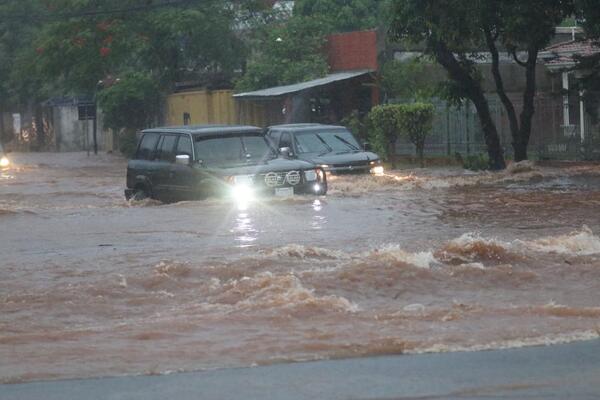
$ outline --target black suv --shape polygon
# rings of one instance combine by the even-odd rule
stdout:
[[[365,173],[382,174],[384,170],[378,155],[363,148],[348,129],[342,126],[315,124],[296,124],[278,125],[267,128],[267,135],[276,143],[279,148],[285,148],[292,157],[311,162],[332,173]]]
[[[235,196],[246,197],[256,194],[268,194],[285,196],[295,194],[326,194],[327,184],[324,170],[313,164],[302,160],[290,160],[280,156],[260,128],[249,126],[202,125],[158,128],[144,130],[138,144],[136,156],[128,162],[126,199],[150,197],[166,201],[173,201],[204,198],[213,195],[231,194]]]

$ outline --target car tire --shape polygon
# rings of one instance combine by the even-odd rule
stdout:
[[[138,201],[144,200],[151,197],[146,188],[144,187],[137,187],[131,196],[131,200]]]
[[[325,182],[320,185],[322,185],[322,189],[321,190],[318,194],[321,195],[326,195],[328,190],[328,187],[326,182]]]

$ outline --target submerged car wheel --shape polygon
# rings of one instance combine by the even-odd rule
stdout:
[[[136,201],[140,201],[148,198],[151,197],[148,191],[145,187],[136,187],[130,198],[132,200]]]

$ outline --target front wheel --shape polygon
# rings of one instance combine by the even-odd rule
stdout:
[[[125,191],[125,195],[127,201],[128,200],[140,201],[146,199],[150,197],[150,195],[148,191],[145,187],[137,187],[134,189],[129,189]]]

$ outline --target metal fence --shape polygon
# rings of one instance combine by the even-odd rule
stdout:
[[[600,159],[600,132],[598,124],[590,114],[584,111],[584,141],[581,142],[579,97],[573,94],[569,100],[569,124],[564,123],[563,96],[538,96],[535,101],[535,113],[533,118],[531,135],[528,149],[530,157],[540,159]],[[459,154],[463,157],[468,155],[486,153],[486,146],[480,123],[474,106],[466,100],[461,106],[453,106],[442,100],[434,100],[435,112],[433,128],[426,141],[425,152],[426,156],[444,156],[453,157]],[[508,119],[503,105],[497,96],[489,96],[488,100],[491,113],[506,157],[513,157],[512,139]],[[414,145],[404,138],[397,141],[397,155],[415,155]],[[513,103],[519,116],[522,106],[522,101],[515,96]]]

